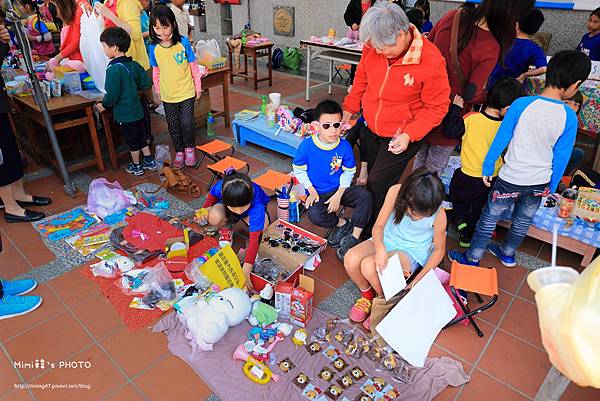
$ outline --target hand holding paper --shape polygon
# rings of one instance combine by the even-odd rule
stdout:
[[[406,287],[406,283],[403,270],[401,264],[398,254],[394,254],[388,261],[387,267],[381,271],[377,271],[386,302]]]

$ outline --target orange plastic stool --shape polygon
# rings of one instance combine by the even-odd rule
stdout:
[[[467,318],[480,338],[485,336],[474,320],[473,316],[493,306],[496,302],[498,298],[498,287],[497,272],[495,268],[486,268],[464,265],[456,262],[452,262],[450,277],[450,288],[452,294],[463,311],[464,315],[456,317],[444,327],[448,327],[457,323]],[[479,303],[484,303],[480,295],[481,294],[492,297],[490,301],[486,304],[478,307],[474,310],[470,310],[468,306],[463,303],[457,291],[462,290],[475,293]]]
[[[219,160],[213,164],[207,165],[207,167],[213,174],[209,184],[208,185],[208,189],[210,189],[213,183],[216,178],[221,178],[224,174],[227,169],[232,168],[239,171],[246,169],[246,174],[249,173],[249,165],[244,161],[234,158],[230,156],[226,156],[225,158]]]
[[[273,170],[269,169],[263,174],[253,180],[256,184],[275,193],[275,197],[279,193],[282,187],[287,185],[291,187],[292,185],[292,176]]]
[[[202,156],[196,164],[194,168],[198,169],[205,157],[209,157],[213,162],[217,162],[223,158],[218,154],[229,150],[230,152],[229,156],[233,156],[235,149],[233,146],[225,142],[216,139],[206,144],[196,146],[196,149],[202,153]]]

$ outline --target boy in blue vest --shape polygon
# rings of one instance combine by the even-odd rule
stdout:
[[[359,243],[359,238],[364,228],[371,222],[373,203],[372,194],[364,188],[352,184],[356,169],[356,165],[352,147],[346,140],[341,138],[343,109],[336,101],[326,100],[317,105],[314,113],[316,134],[304,140],[300,145],[293,161],[294,174],[307,191],[308,196],[305,202],[310,220],[315,224],[322,227],[335,227],[328,239],[328,244],[337,249],[337,254],[342,262],[348,250]],[[351,219],[337,218],[337,213],[341,205],[354,209]]]
[[[152,88],[152,83],[141,65],[125,55],[129,49],[131,41],[130,37],[124,29],[117,27],[106,28],[101,35],[100,39],[105,53],[110,60],[106,73],[105,88],[106,94],[101,103],[96,104],[97,109],[101,114],[105,109],[112,108],[114,117],[119,126],[127,144],[133,161],[126,165],[127,172],[136,176],[144,175],[144,169],[157,170],[157,165],[151,154],[146,138],[144,122],[144,113],[138,92]],[[144,159],[140,160],[142,154]]]

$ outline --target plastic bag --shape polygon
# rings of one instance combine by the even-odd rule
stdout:
[[[80,51],[82,55],[83,61],[87,71],[92,78],[97,89],[105,94],[105,85],[106,69],[109,61],[103,50],[100,40],[100,36],[104,29],[104,19],[94,13],[88,14],[85,10],[81,17]]]
[[[163,261],[151,268],[135,269],[123,274],[121,281],[122,288],[126,294],[146,294],[155,291],[163,295],[168,295],[171,291],[172,278]]]
[[[300,69],[300,65],[302,58],[302,54],[298,48],[291,48],[289,47],[285,49],[283,57],[283,66],[289,69],[296,70]]]
[[[170,164],[171,160],[171,156],[169,148],[169,145],[164,144],[160,144],[155,146],[155,158],[156,164],[160,167],[158,168],[162,168],[164,161],[168,161]]]
[[[600,262],[600,258],[596,258],[580,275],[574,269],[563,267],[548,267],[537,270],[529,274],[527,281],[532,290],[536,293],[535,297],[537,305],[542,341],[552,363],[562,374],[580,386],[589,386],[600,388],[600,335]]]
[[[87,203],[87,209],[96,214],[102,219],[103,219],[107,216],[129,207],[132,206],[134,199],[121,186],[117,181],[111,183],[104,178],[97,178],[92,181],[89,187]]]
[[[221,58],[221,52],[218,43],[214,38],[209,40],[199,40],[196,45],[196,54],[199,64],[207,66],[212,64],[216,59]]]

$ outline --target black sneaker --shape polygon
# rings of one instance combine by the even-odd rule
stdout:
[[[334,248],[339,247],[342,239],[347,236],[351,233],[353,229],[353,225],[350,219],[346,219],[346,223],[342,226],[336,227],[334,229],[331,233],[328,239],[328,245]]]
[[[136,176],[140,176],[144,174],[144,170],[141,164],[135,164],[131,162],[126,165],[125,171]]]
[[[459,238],[459,246],[465,248],[469,248],[471,243],[471,238],[472,236],[468,227],[466,223],[462,223],[457,226],[457,230]]]
[[[360,241],[353,236],[354,235],[349,234],[348,236],[342,238],[339,248],[335,251],[340,261],[344,261],[345,254],[352,248],[357,245]]]
[[[153,158],[144,156],[142,164],[143,169],[147,170],[156,171],[157,169],[157,164]]]

